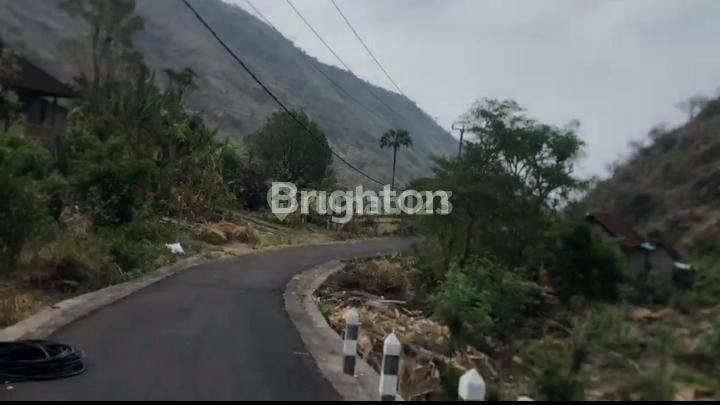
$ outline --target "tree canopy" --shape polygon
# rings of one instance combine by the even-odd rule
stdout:
[[[475,104],[466,115],[471,124],[467,130],[475,139],[467,143],[464,154],[459,158],[441,158],[436,160],[435,177],[418,181],[417,187],[452,191],[453,213],[448,217],[427,216],[420,219],[426,226],[429,233],[437,236],[445,250],[446,261],[457,255],[464,259],[474,255],[491,256],[512,264],[520,264],[533,249],[534,245],[547,225],[549,214],[565,203],[572,193],[584,184],[573,175],[573,165],[580,155],[583,143],[576,135],[577,122],[563,129],[540,123],[527,117],[523,109],[514,101],[483,100]]]
[[[251,158],[271,180],[295,182],[299,187],[318,186],[328,177],[330,166],[332,162],[332,152],[325,135],[317,123],[310,119],[304,112],[294,110],[293,114],[303,126],[285,112],[277,112],[271,115],[262,129],[248,137],[247,142]]]

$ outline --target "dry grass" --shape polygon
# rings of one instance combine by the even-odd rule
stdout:
[[[60,293],[53,293],[33,288],[13,280],[7,278],[0,282],[0,327],[7,327],[37,312],[44,307],[51,305],[60,300],[67,297]]]

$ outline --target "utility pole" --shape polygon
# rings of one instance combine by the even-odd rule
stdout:
[[[452,130],[456,130],[460,132],[460,138],[458,155],[458,159],[460,158],[462,154],[463,142],[464,132],[469,128],[470,122],[466,120],[462,120],[464,121],[458,121],[452,124]]]

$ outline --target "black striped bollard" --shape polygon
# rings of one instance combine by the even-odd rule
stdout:
[[[484,380],[480,374],[475,369],[471,369],[460,378],[458,388],[458,395],[461,400],[466,401],[484,401],[486,394],[486,385]]]
[[[381,401],[394,401],[398,390],[400,358],[402,346],[396,335],[392,333],[384,339],[383,355],[383,359],[380,380],[380,393]]]
[[[358,313],[356,309],[351,309],[346,313],[345,318],[346,324],[343,348],[344,361],[343,366],[344,373],[353,376],[355,375],[355,370],[357,351],[357,342],[359,335],[360,321]]]

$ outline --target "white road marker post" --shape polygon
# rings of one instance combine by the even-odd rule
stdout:
[[[355,375],[356,360],[357,352],[357,343],[359,336],[360,320],[359,315],[357,310],[353,308],[348,311],[345,315],[346,324],[343,348],[343,353],[344,357],[343,368],[345,374],[353,376]]]
[[[484,401],[486,394],[486,385],[484,380],[480,374],[475,369],[471,369],[460,378],[458,388],[458,395],[461,400],[466,401]]]
[[[380,380],[380,393],[381,401],[394,401],[398,390],[400,358],[402,347],[401,343],[395,334],[391,333],[384,341],[382,366]]]

